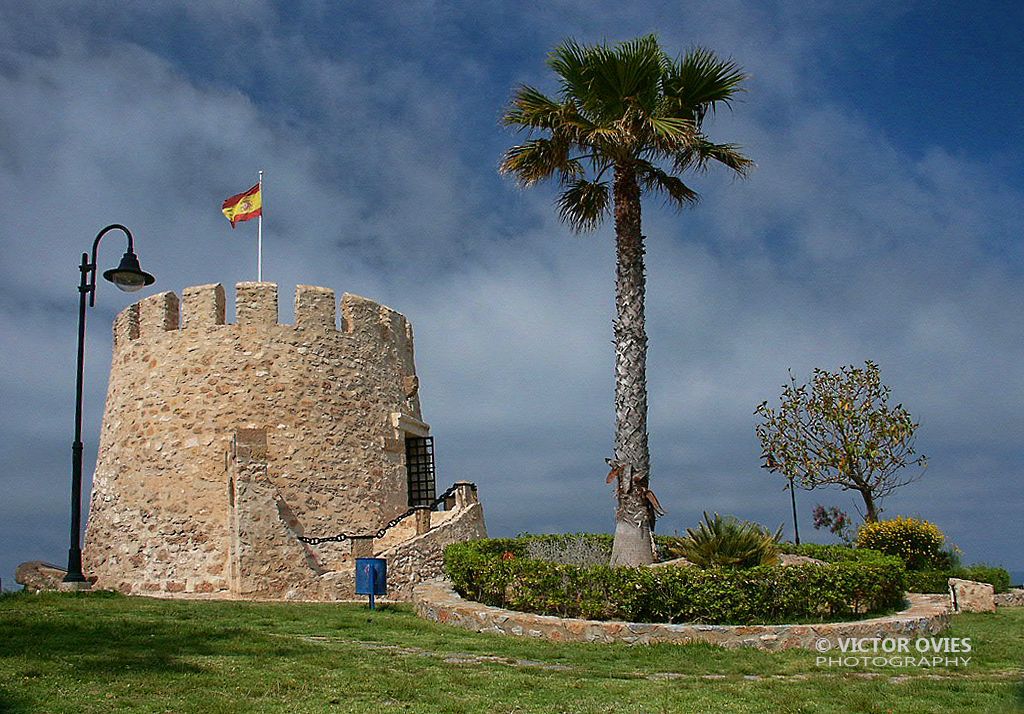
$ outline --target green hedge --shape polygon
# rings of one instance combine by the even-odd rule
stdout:
[[[996,593],[1006,592],[1010,586],[1010,576],[1008,571],[999,567],[978,564],[969,566],[953,566],[942,568],[915,569],[906,571],[905,586],[907,591],[922,593],[948,593],[948,578],[953,577],[992,584]],[[803,544],[797,546],[791,543],[780,543],[781,552],[807,556],[828,562],[876,562],[890,557],[874,550],[837,545]]]
[[[736,624],[773,623],[830,619],[894,610],[903,604],[903,566],[899,559],[881,557],[873,562],[836,562],[820,565],[736,569],[683,567],[637,568],[601,566],[579,567],[526,558],[526,543],[532,536],[509,539],[489,539],[449,545],[444,552],[445,569],[456,590],[466,598],[482,603],[527,612],[570,617],[641,622],[682,622]]]
[[[810,557],[830,563],[841,562],[854,562],[865,563],[886,561],[890,558],[879,551],[863,548],[853,548],[841,545],[828,545],[809,543],[797,545],[788,542],[779,544],[780,552]]]
[[[969,566],[942,570],[924,570],[908,571],[906,575],[906,587],[910,592],[933,593],[948,593],[948,579],[952,577],[992,584],[995,592],[1000,593],[1007,592],[1010,587],[1010,575],[1006,569],[984,565],[973,565]]]

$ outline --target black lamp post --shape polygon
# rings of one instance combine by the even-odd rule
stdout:
[[[120,230],[127,236],[128,248],[117,268],[105,271],[102,276],[124,292],[134,292],[155,282],[155,278],[142,270],[135,254],[132,233],[121,224],[112,224],[101,230],[94,240],[91,255],[83,252],[80,266],[81,278],[79,288],[80,296],[78,330],[75,431],[72,454],[71,533],[67,572],[63,582],[84,582],[85,578],[82,572],[82,558],[80,540],[81,518],[82,462],[83,449],[82,436],[82,415],[85,329],[86,321],[86,296],[89,295],[89,306],[95,305],[97,254],[98,244],[105,234],[114,229]]]

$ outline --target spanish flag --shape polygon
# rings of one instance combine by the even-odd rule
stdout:
[[[246,191],[230,197],[222,203],[222,212],[231,223],[233,229],[236,223],[249,220],[262,215],[261,184],[258,184]]]

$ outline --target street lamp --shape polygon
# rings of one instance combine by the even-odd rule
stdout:
[[[116,229],[127,235],[128,249],[124,254],[118,267],[104,272],[103,277],[125,292],[134,292],[155,282],[155,278],[142,270],[135,254],[132,233],[121,224],[112,224],[101,230],[93,242],[91,254],[83,253],[80,266],[81,278],[79,288],[80,296],[78,330],[75,424],[75,434],[72,449],[71,533],[67,572],[63,582],[86,582],[82,570],[82,558],[80,540],[81,518],[82,462],[83,447],[82,438],[82,422],[84,351],[86,316],[86,295],[89,295],[89,306],[95,306],[97,251],[101,238],[110,231]]]

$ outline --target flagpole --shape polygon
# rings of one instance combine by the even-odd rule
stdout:
[[[259,170],[258,175],[258,181],[261,203],[261,209],[260,214],[258,217],[258,274],[257,278],[258,282],[262,282],[262,182],[263,170]]]

